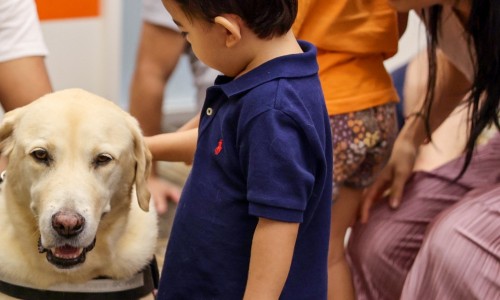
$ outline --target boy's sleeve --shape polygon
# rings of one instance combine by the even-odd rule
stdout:
[[[248,125],[248,133],[244,135],[246,140],[240,141],[240,153],[247,180],[247,196],[249,203],[249,213],[254,216],[286,222],[302,222],[304,212],[313,189],[315,160],[309,151],[308,139],[301,125],[282,111],[271,109],[254,118]]]

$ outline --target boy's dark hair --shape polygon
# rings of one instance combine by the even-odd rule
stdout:
[[[192,17],[200,17],[205,20],[212,23],[216,17],[225,14],[233,14],[238,15],[255,34],[260,38],[265,39],[283,35],[289,31],[296,17],[298,6],[298,0],[217,0],[213,1],[201,0],[175,0],[187,16]]]

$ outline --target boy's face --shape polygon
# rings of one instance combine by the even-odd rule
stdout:
[[[208,66],[221,71],[220,63],[221,51],[224,49],[219,49],[224,42],[221,40],[220,33],[213,24],[210,23],[195,17],[189,18],[175,1],[176,0],[162,0],[162,2],[183,35],[191,45],[193,51],[197,58]]]

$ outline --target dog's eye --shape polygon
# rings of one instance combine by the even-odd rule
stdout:
[[[48,151],[44,149],[40,148],[36,148],[30,152],[30,155],[36,160],[43,163],[48,164],[50,161],[50,157]]]
[[[97,155],[94,161],[94,165],[97,166],[102,166],[107,164],[108,163],[113,160],[113,157],[111,155],[103,153],[104,154],[101,154]]]

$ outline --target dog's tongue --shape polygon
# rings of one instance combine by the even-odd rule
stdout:
[[[55,250],[54,254],[59,257],[69,257],[78,256],[80,253],[80,248],[73,247],[69,245],[65,245],[61,247],[56,247]]]

